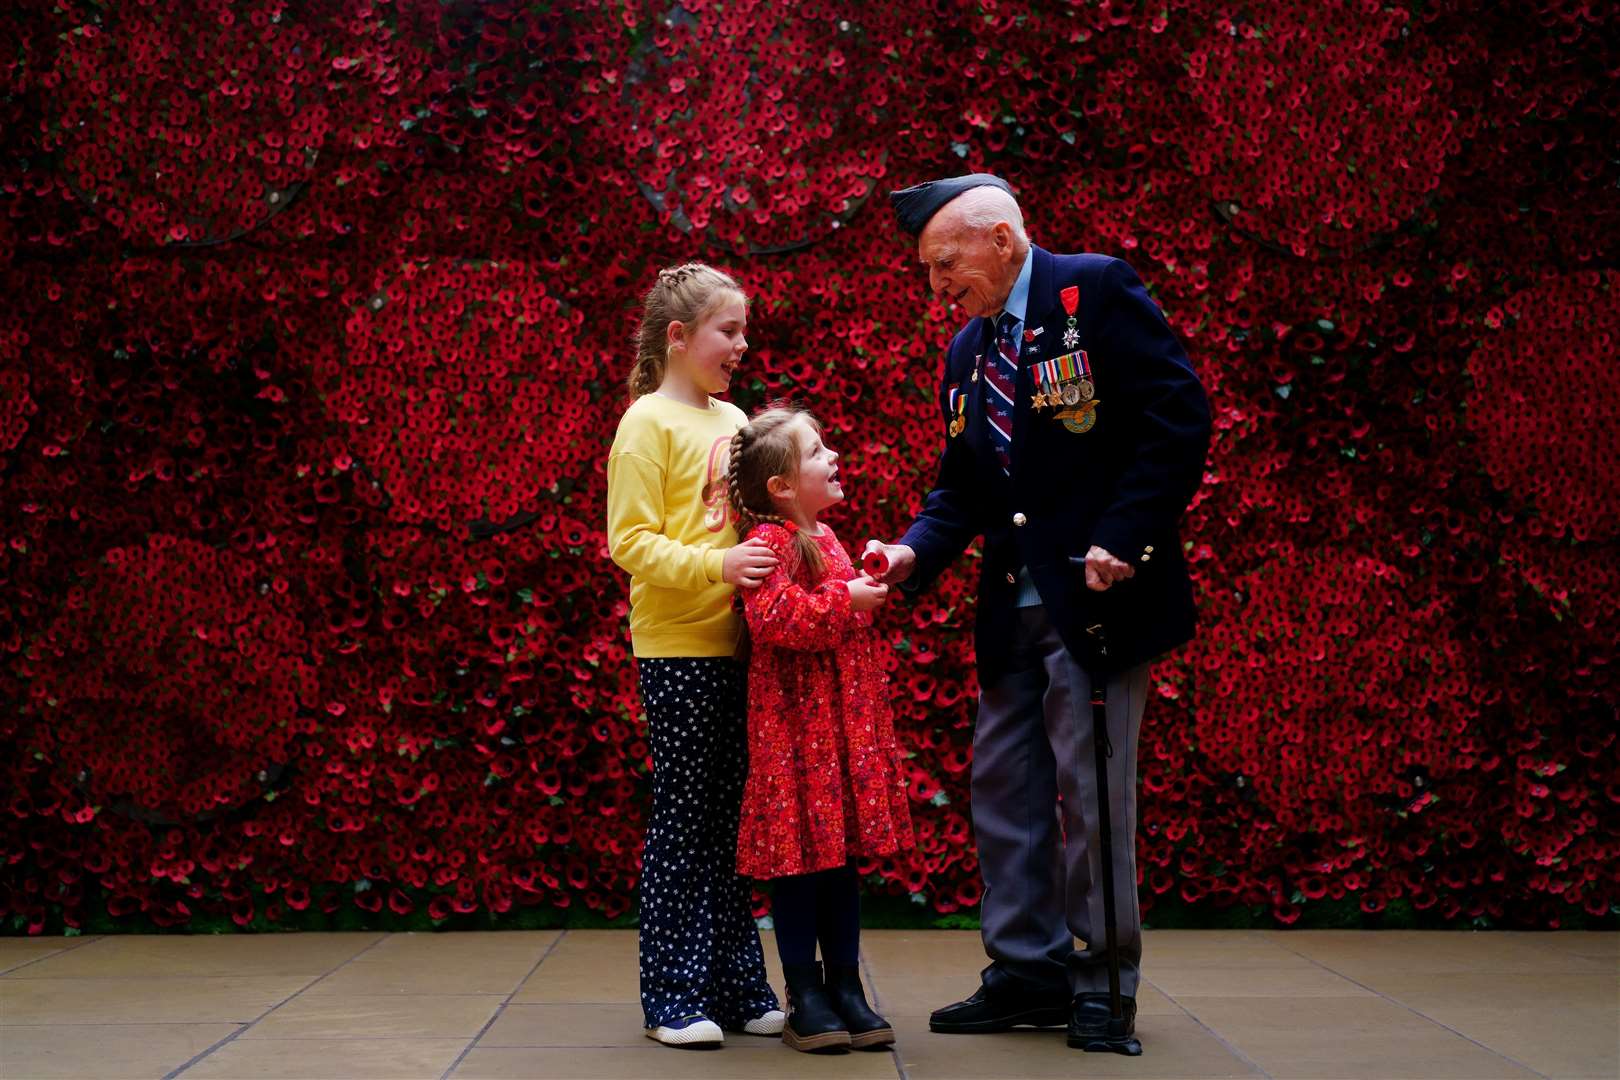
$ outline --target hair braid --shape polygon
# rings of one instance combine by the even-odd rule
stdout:
[[[802,417],[819,430],[814,417],[804,410],[779,404],[759,413],[731,439],[727,485],[728,497],[738,517],[738,538],[745,538],[754,527],[763,524],[789,525],[789,519],[777,509],[768,489],[769,479],[778,476],[796,477],[801,449],[794,437],[791,422]],[[805,566],[817,577],[825,570],[825,563],[819,548],[813,539],[799,530],[791,530],[799,565]]]
[[[752,526],[752,516],[742,498],[740,479],[740,464],[744,445],[748,437],[746,425],[734,434],[730,442],[727,476],[728,503],[738,520],[737,528],[739,539],[745,536]]]

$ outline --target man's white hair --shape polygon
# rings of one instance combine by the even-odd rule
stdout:
[[[1020,247],[1028,243],[1023,216],[1018,203],[1012,195],[999,188],[987,185],[970,188],[952,201],[951,205],[958,210],[963,226],[977,230],[990,228],[1003,220],[1009,224],[1015,239]]]

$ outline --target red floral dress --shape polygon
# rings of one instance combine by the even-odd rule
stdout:
[[[751,649],[748,676],[749,770],[744,793],[738,843],[738,873],[758,879],[800,874],[841,866],[855,856],[887,856],[912,846],[913,834],[883,670],[870,614],[854,612],[845,583],[858,574],[830,528],[823,524],[817,542],[827,567],[819,578],[811,579],[786,528],[772,524],[755,527],[748,535],[766,540],[779,560],[777,569],[756,589],[742,591]]]

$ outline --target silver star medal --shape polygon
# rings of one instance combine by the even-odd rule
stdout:
[[[1071,324],[1063,331],[1063,345],[1065,349],[1072,350],[1078,346],[1079,335],[1075,326]]]

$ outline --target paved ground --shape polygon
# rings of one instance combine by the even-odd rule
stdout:
[[[794,1053],[774,1040],[734,1036],[722,1052],[666,1050],[643,1038],[637,1004],[634,931],[443,934],[314,934],[210,937],[134,936],[40,940],[0,938],[0,1077],[54,1077],[699,1078],[792,1077],[878,1078],[1127,1077],[1137,1080],[1228,1077],[1319,1078],[1604,1078],[1620,1077],[1620,934],[1474,934],[1427,932],[1149,932],[1138,1026],[1147,1054],[1134,1060],[1069,1051],[1058,1031],[970,1037],[928,1034],[926,1012],[971,991],[983,960],[975,933],[870,931],[864,942],[869,985],[900,1033],[895,1052],[816,1057]]]

